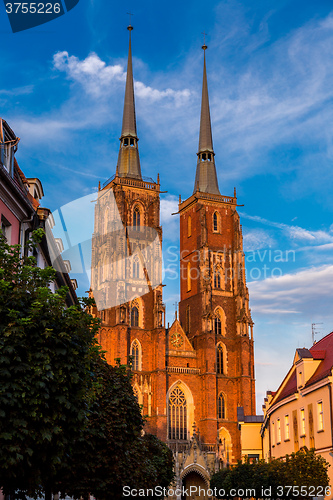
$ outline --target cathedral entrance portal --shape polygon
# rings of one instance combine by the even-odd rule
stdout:
[[[206,493],[208,489],[208,485],[201,475],[195,471],[191,471],[184,477],[182,482],[183,490],[188,490],[188,495],[182,495],[182,500],[208,500],[209,498]]]

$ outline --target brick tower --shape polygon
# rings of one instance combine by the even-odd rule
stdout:
[[[118,358],[125,364],[132,358],[133,388],[147,418],[146,429],[167,443],[174,453],[177,485],[208,487],[211,473],[241,458],[240,438],[237,419],[237,408],[241,406],[244,416],[255,414],[255,408],[252,324],[246,286],[241,227],[236,209],[237,205],[236,194],[232,197],[222,196],[219,191],[214,158],[207,83],[205,52],[204,63],[199,148],[194,192],[188,199],[179,203],[181,262],[179,318],[169,328],[165,328],[165,309],[162,299],[161,268],[160,183],[141,177],[135,110],[131,47],[131,26],[129,26],[129,50],[122,129],[116,174],[99,189],[95,210],[95,222],[92,253],[92,290],[97,306],[96,314],[103,320],[98,339],[106,354],[107,361],[113,365]]]
[[[242,234],[237,207],[236,193],[233,197],[222,196],[219,190],[216,172],[212,136],[207,81],[205,52],[208,46],[204,45],[204,61],[199,146],[194,191],[188,199],[179,203],[180,225],[180,280],[181,300],[179,305],[180,321],[197,354],[200,372],[201,400],[195,403],[196,409],[196,423],[206,443],[215,443],[218,435],[221,459],[225,464],[240,456],[240,444],[237,419],[237,407],[243,407],[245,415],[255,415],[254,357],[253,352],[253,323],[250,315],[248,290],[246,284]]]
[[[126,365],[132,356],[134,374],[133,379],[134,387],[139,403],[143,405],[143,414],[150,416],[147,426],[148,430],[165,439],[166,417],[161,417],[157,423],[156,407],[165,409],[165,308],[162,302],[161,267],[161,253],[162,231],[160,224],[159,176],[156,182],[142,177],[139,156],[135,109],[131,46],[131,32],[133,28],[129,25],[129,49],[122,128],[116,174],[107,181],[99,191],[95,211],[95,220],[92,253],[92,290],[97,306],[97,314],[103,320],[98,339],[105,352],[107,361],[113,365],[118,358]]]

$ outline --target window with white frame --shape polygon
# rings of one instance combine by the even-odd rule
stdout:
[[[272,422],[272,434],[271,436],[272,446],[275,446],[275,424],[276,423]]]

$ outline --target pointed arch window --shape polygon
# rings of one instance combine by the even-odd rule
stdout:
[[[190,237],[192,233],[191,230],[192,229],[191,224],[191,216],[189,215],[187,223],[188,237]]]
[[[104,213],[104,222],[103,233],[105,236],[108,232],[108,225],[110,216],[108,215],[110,214],[109,207],[106,207]]]
[[[225,419],[226,417],[226,406],[225,397],[223,393],[220,393],[218,397],[218,419]]]
[[[132,357],[132,369],[133,371],[137,371],[141,370],[141,346],[138,340],[136,338],[132,343],[130,352]]]
[[[133,259],[132,270],[132,274],[133,278],[139,278],[140,276],[140,261],[138,255],[135,255]]]
[[[219,343],[216,348],[216,370],[217,374],[223,374],[225,373],[224,358],[224,352],[223,345],[220,343]]]
[[[217,335],[221,335],[225,336],[226,334],[226,319],[224,310],[223,310],[220,306],[215,309],[214,314],[214,333]]]
[[[220,269],[215,269],[214,272],[214,288],[221,289],[221,273]]]
[[[216,210],[213,215],[213,230],[214,232],[218,232],[219,230],[219,214]]]
[[[139,325],[139,311],[137,306],[133,306],[131,310],[131,326],[134,327],[138,327]]]
[[[214,319],[214,331],[216,335],[221,335],[222,333],[222,325],[220,313],[218,310]]]
[[[171,440],[187,440],[187,404],[185,395],[183,391],[177,386],[171,393],[169,397],[168,408],[168,423],[169,421],[168,430],[168,438]]]
[[[133,225],[136,230],[138,230],[140,229],[141,221],[141,217],[140,210],[138,206],[137,205],[134,209],[133,214]]]

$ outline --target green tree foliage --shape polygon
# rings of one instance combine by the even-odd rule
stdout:
[[[41,489],[46,491],[52,487],[53,478],[70,452],[75,438],[86,425],[89,397],[94,382],[91,373],[91,362],[99,323],[84,311],[85,303],[66,308],[65,301],[67,289],[63,288],[52,293],[49,286],[55,277],[55,271],[49,267],[42,269],[36,266],[34,257],[21,257],[19,245],[9,246],[1,233],[0,238],[0,440],[1,444],[0,463],[0,486],[7,493],[19,490],[33,495]],[[43,233],[39,229],[33,236],[35,242],[42,237]]]
[[[240,489],[244,491],[244,498],[251,496],[258,499],[263,497],[263,490],[270,492],[269,497],[274,499],[281,497],[289,499],[301,498],[306,499],[317,495],[318,487],[326,488],[329,484],[328,471],[329,463],[320,455],[315,453],[313,449],[302,448],[300,451],[287,456],[283,459],[274,459],[268,463],[263,460],[252,463],[246,458],[244,463],[240,462],[231,469],[222,469],[211,477],[210,487],[222,494],[216,498],[230,498],[243,495],[228,495],[232,489],[236,489],[239,494]],[[254,490],[255,494],[248,495],[250,489]]]
[[[101,356],[95,340],[100,322],[85,312],[89,300],[82,300],[81,304],[66,308],[65,300],[67,289],[63,288],[52,294],[49,286],[56,276],[52,268],[38,269],[33,257],[20,257],[20,246],[9,246],[0,234],[0,487],[14,499],[45,493],[46,499],[50,498],[52,492],[67,492],[78,498],[93,494],[99,500],[122,499],[123,486],[134,488],[153,488],[158,485],[166,488],[173,479],[173,460],[171,451],[158,438],[143,433],[144,420],[131,386],[131,371],[125,366],[110,367]],[[37,231],[33,237],[35,242],[42,237],[43,232]]]
[[[139,406],[133,392],[131,385],[131,374],[127,367],[118,365],[114,367],[109,366],[105,361],[100,360],[95,367],[95,372],[98,376],[99,382],[99,387],[96,398],[92,406],[88,425],[83,439],[77,442],[77,447],[69,467],[64,473],[58,488],[63,492],[78,497],[82,496],[86,498],[89,493],[99,500],[119,499],[123,497],[123,487],[128,486],[132,488],[153,488],[158,485],[166,488],[173,479],[173,462],[172,453],[167,446],[154,436],[148,434],[142,435],[144,423]]]

